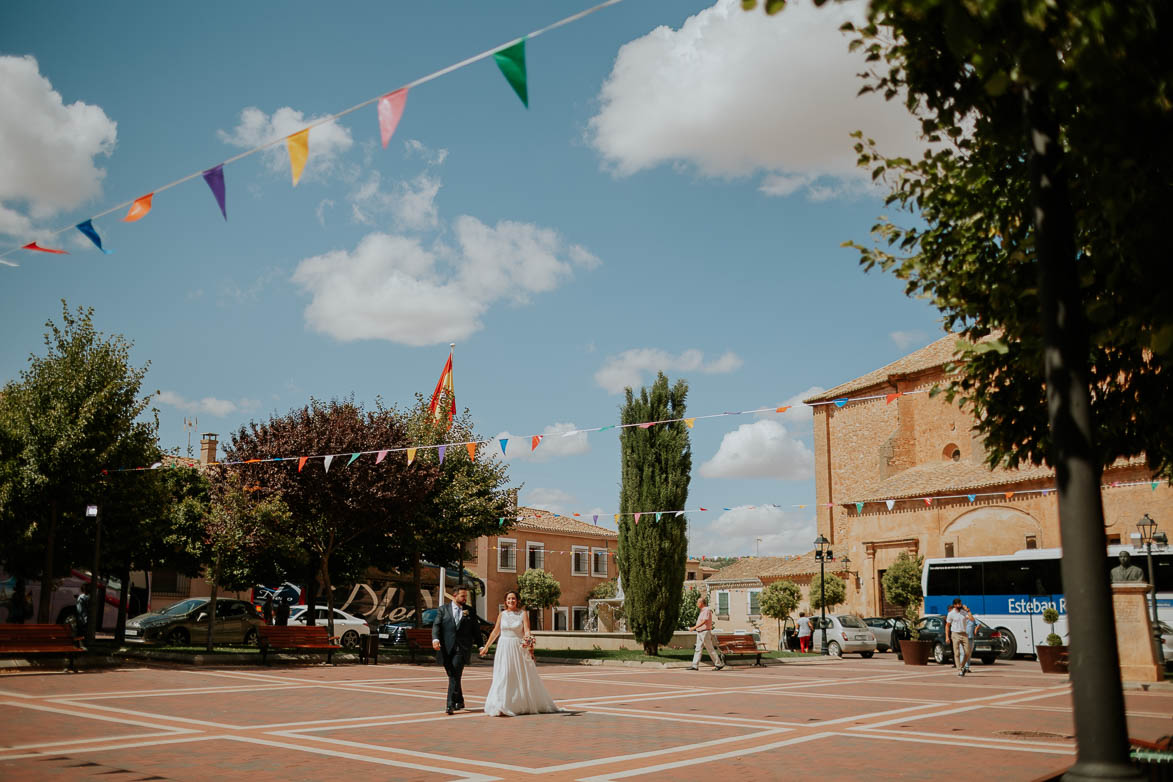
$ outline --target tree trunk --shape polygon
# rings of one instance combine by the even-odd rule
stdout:
[[[317,592],[317,572],[320,567],[320,562],[314,562],[310,567],[308,574],[306,589],[306,626],[316,626],[316,621],[315,616],[316,612],[315,608]]]
[[[127,618],[131,586],[130,585],[130,567],[128,563],[122,569],[120,576],[122,580],[122,589],[120,595],[114,638],[116,644],[121,645],[125,640],[125,627]]]
[[[1111,592],[1104,561],[1106,548],[1101,491],[1101,468],[1095,450],[1090,394],[1089,349],[1076,265],[1075,227],[1058,124],[1045,91],[1030,88],[1023,97],[1029,149],[1044,343],[1045,378],[1052,453],[1049,459],[1056,472],[1062,551],[1062,571],[1070,634],[1070,667],[1078,757],[1064,779],[1141,779],[1131,765],[1115,633]]]
[[[413,564],[413,576],[415,615],[415,627],[422,627],[422,615],[423,611],[421,589],[421,563],[419,551],[414,553]]]
[[[651,656],[658,656],[658,644],[651,641],[646,641],[644,644],[644,654]]]
[[[50,501],[50,518],[45,551],[38,603],[38,622],[43,624],[55,621],[55,617],[50,616],[52,605],[52,595],[55,588],[54,569],[54,555],[55,539],[58,517],[58,510],[57,499]]]
[[[214,566],[210,597],[208,605],[208,625],[206,641],[206,651],[210,653],[213,651],[213,639],[216,616],[216,605],[218,594],[218,584],[220,573],[220,560],[217,555]]]

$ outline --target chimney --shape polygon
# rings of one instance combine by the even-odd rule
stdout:
[[[217,461],[217,455],[218,435],[215,433],[206,433],[201,437],[200,444],[200,464],[204,466]]]

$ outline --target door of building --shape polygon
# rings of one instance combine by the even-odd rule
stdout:
[[[900,606],[888,601],[884,587],[883,576],[887,570],[880,570],[877,577],[878,583],[877,593],[880,597],[880,615],[884,617],[903,617],[903,611]]]

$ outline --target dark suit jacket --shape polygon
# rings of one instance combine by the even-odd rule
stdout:
[[[437,654],[439,663],[443,664],[445,659],[451,659],[458,654],[464,658],[464,664],[467,665],[471,662],[474,645],[478,645],[483,638],[474,606],[469,603],[464,608],[464,618],[457,624],[454,618],[452,604],[446,604],[438,610],[432,630],[432,639],[440,641],[441,649]]]

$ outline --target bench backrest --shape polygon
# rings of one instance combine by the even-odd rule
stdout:
[[[0,624],[0,645],[15,643],[23,645],[38,643],[51,643],[56,644],[65,643],[74,644],[76,639],[73,632],[67,625],[49,624],[11,624]]]
[[[757,651],[757,644],[752,636],[744,635],[717,635],[716,640],[719,645],[727,647],[732,650],[740,650]]]
[[[432,629],[429,627],[423,627],[419,628],[410,628],[406,630],[405,636],[410,643],[421,645],[430,646],[432,639]]]
[[[329,640],[327,627],[322,625],[306,626],[272,626],[266,625],[259,628],[260,637],[270,645],[291,644],[320,641],[325,642]]]

